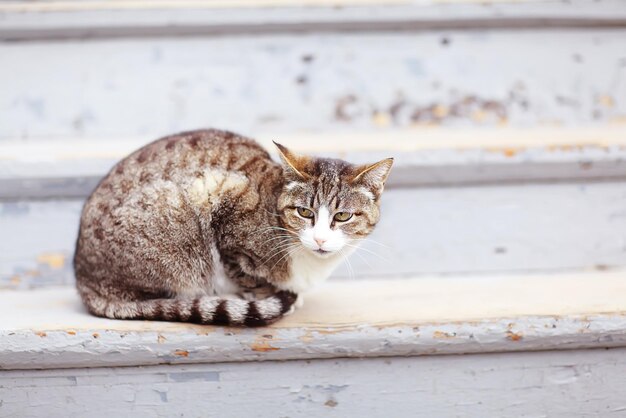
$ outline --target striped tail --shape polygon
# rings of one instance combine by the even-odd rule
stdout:
[[[141,301],[121,301],[105,299],[91,292],[82,294],[84,303],[93,315],[115,319],[128,319],[183,322],[212,325],[226,325],[254,327],[268,325],[278,320],[287,313],[297,299],[297,295],[287,291],[281,291],[263,300],[252,301],[236,298],[226,298],[219,296],[204,296],[193,299],[153,299]]]

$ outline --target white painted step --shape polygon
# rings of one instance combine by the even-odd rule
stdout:
[[[217,11],[187,11],[192,33],[176,25],[169,11],[157,12],[157,28],[144,20],[155,16],[136,15],[132,22],[124,22],[126,11],[88,13],[8,13],[0,28],[0,79],[13,81],[3,85],[0,95],[3,122],[0,126],[0,139],[34,139],[156,136],[210,125],[244,133],[279,132],[288,134],[356,129],[363,131],[378,129],[383,137],[392,128],[443,126],[460,128],[505,126],[532,127],[624,126],[626,85],[620,81],[623,73],[623,47],[626,37],[623,1],[581,2],[586,7],[559,2],[543,2],[535,6],[537,14],[529,28],[518,21],[510,28],[498,9],[477,3],[471,8],[488,10],[490,23],[501,27],[490,30],[480,18],[466,31],[464,18],[447,18],[441,2],[431,7],[444,24],[422,29],[412,21],[399,31],[393,18],[376,27],[380,9],[365,9],[370,16],[362,27],[348,32],[331,22],[337,9],[327,8],[325,22],[302,34],[271,29],[263,34],[244,32],[253,15],[231,25],[241,32],[228,34],[201,33]],[[574,10],[568,24],[550,28],[549,23],[564,10]],[[268,27],[281,28],[294,10],[302,16],[312,13],[306,9],[286,8],[282,21]],[[227,10],[226,20],[236,21],[242,10]],[[419,4],[410,6],[412,19],[424,13]],[[100,30],[110,34],[94,39],[83,39]],[[37,40],[55,34],[63,40],[54,42]],[[545,5],[554,7],[550,17],[541,16]],[[350,27],[350,14],[364,10],[354,7],[343,22]],[[293,28],[303,24],[297,17],[289,23]],[[41,71],[35,63],[46,61],[46,71]],[[392,8],[394,14],[402,16],[402,9]],[[25,42],[10,42],[23,35]],[[212,27],[229,26],[213,21]],[[204,21],[192,22],[200,14]]]
[[[45,418],[131,416],[136,417],[203,416],[307,417],[335,416],[448,418],[463,416],[515,418],[522,416],[558,418],[620,416],[625,410],[622,381],[626,372],[626,271],[606,273],[547,276],[434,278],[331,283],[308,296],[305,308],[269,328],[245,329],[137,321],[115,321],[88,316],[72,288],[0,292],[0,415]]]
[[[51,369],[58,368],[230,362],[237,361],[314,359],[345,357],[380,357],[617,347],[626,346],[626,271],[603,273],[493,277],[459,277],[420,279],[382,279],[356,283],[332,282],[308,295],[303,309],[269,327],[254,329],[229,328],[175,323],[112,320],[93,317],[85,311],[74,289],[66,287],[32,291],[0,291],[0,369]]]
[[[358,280],[370,277],[406,277],[437,274],[494,274],[510,272],[600,270],[626,267],[626,181],[597,183],[565,183],[469,187],[389,189],[383,197],[382,219],[373,235],[349,260],[352,270],[345,264],[335,273],[335,277]],[[23,289],[73,283],[72,258],[83,200],[0,203],[0,288]]]

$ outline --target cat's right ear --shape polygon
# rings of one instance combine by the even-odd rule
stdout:
[[[310,161],[308,157],[304,156],[300,156],[295,154],[284,146],[274,141],[273,142],[277,148],[279,152],[280,157],[284,165],[285,171],[303,179],[307,179],[311,177],[306,173],[306,168]]]

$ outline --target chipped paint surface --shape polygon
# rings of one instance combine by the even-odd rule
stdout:
[[[7,80],[20,73],[20,83],[7,83],[0,94],[0,108],[4,109],[0,137],[24,140],[55,137],[85,138],[156,136],[210,124],[244,133],[358,130],[404,128],[413,126],[480,127],[516,126],[524,127],[622,124],[626,111],[623,64],[623,45],[626,35],[624,28],[575,30],[561,29],[522,31],[496,30],[460,31],[371,31],[365,27],[360,33],[346,33],[251,36],[145,37],[128,42],[106,39],[94,42],[44,43],[23,41],[18,49],[10,43],[0,44],[4,64],[0,69],[0,76]],[[33,57],[47,62],[47,71],[43,75],[33,63]],[[411,13],[417,17],[423,8],[415,5]],[[240,51],[239,59],[232,60],[233,50]],[[106,65],[92,65],[107,56]],[[196,54],[197,50],[210,50],[212,54]],[[89,100],[84,100],[83,91],[90,91]],[[127,65],[129,56],[133,57],[134,66]],[[605,1],[592,7],[604,8]],[[57,88],[72,85],[73,89]]]
[[[263,330],[263,333],[257,335],[257,338],[250,345],[250,350],[257,352],[267,352],[276,351],[280,350],[280,348],[272,345],[271,343],[274,339],[275,335],[274,331],[268,330]]]
[[[626,265],[626,238],[623,233],[626,229],[626,181],[600,183],[494,185],[487,187],[463,187],[390,189],[385,192],[381,222],[368,242],[349,259],[355,275],[343,264],[333,275],[338,278],[394,277],[400,275],[456,274],[605,269],[621,268]],[[73,284],[74,278],[70,260],[74,248],[82,201],[25,202],[28,214],[0,214],[0,230],[13,237],[10,247],[0,252],[0,289],[28,289]],[[66,260],[61,268],[40,262],[42,254],[63,254],[53,260]],[[626,174],[626,158],[623,169]]]
[[[390,246],[389,252],[373,244],[353,260],[357,277],[376,276],[381,282],[341,282],[310,296],[304,309],[268,329],[236,329],[169,323],[110,321],[87,315],[72,288],[0,292],[0,411],[0,416],[77,416],[106,414],[144,416],[284,416],[508,416],[559,417],[619,415],[626,411],[622,387],[626,341],[623,268],[625,257],[626,98],[623,47],[625,37],[623,5],[609,0],[582,5],[590,16],[566,2],[486,6],[475,0],[458,5],[388,0],[399,7],[378,9],[367,0],[340,1],[343,6],[359,4],[361,16],[324,0],[325,11],[317,1],[298,25],[330,24],[323,31],[285,35],[276,31],[304,13],[297,8],[271,10],[274,20],[256,19],[258,11],[237,13],[236,21],[217,10],[209,22],[199,9],[226,3],[187,1],[197,30],[206,25],[240,25],[238,36],[164,36],[96,41],[0,43],[0,76],[14,81],[0,91],[0,108],[4,110],[0,141],[0,231],[10,237],[0,252],[0,288],[25,289],[72,284],[71,258],[81,201],[116,158],[162,134],[211,124],[260,137],[267,145],[278,133],[304,149],[361,162],[397,155],[383,222],[373,239]],[[119,31],[108,1],[1,5],[4,10],[101,9],[102,15],[47,15],[7,15],[0,36],[63,33],[62,22],[90,28],[87,37],[133,32],[132,26]],[[569,269],[596,271],[585,278],[552,276],[435,278],[414,276],[436,273],[561,271]],[[575,27],[518,31],[479,25],[509,18],[528,26],[528,12],[544,20],[559,17]],[[442,24],[441,5],[447,9],[447,26],[470,11],[472,31],[428,27],[429,22]],[[166,1],[168,34],[189,29],[175,12],[182,3]],[[201,180],[193,190],[204,200],[217,192],[217,184]],[[288,5],[282,0],[229,2],[229,7]],[[8,199],[60,197],[77,200],[27,203]],[[251,19],[264,32],[264,37],[245,33],[246,19]],[[145,31],[161,30],[152,16],[143,13]],[[242,179],[219,179],[231,190],[241,186]],[[34,57],[47,63],[45,75],[32,64]],[[147,2],[139,1],[123,7],[147,9]],[[356,24],[349,33],[331,29]],[[518,127],[543,130],[538,136]],[[569,184],[536,184],[565,179]],[[613,17],[612,30],[600,28]]]
[[[444,417],[493,417],[514,418],[523,417],[580,418],[596,416],[621,416],[626,409],[623,393],[623,377],[626,372],[626,348],[608,350],[576,350],[443,356],[401,357],[274,362],[228,363],[89,369],[6,371],[0,373],[0,414],[6,416],[58,417],[77,416],[104,416],[113,412],[118,416],[220,416],[273,418],[278,416],[301,417]]]
[[[44,264],[53,269],[59,269],[65,266],[66,258],[65,254],[61,253],[43,253],[37,257],[37,262]]]
[[[250,346],[251,350],[255,351],[256,352],[265,352],[276,351],[281,350],[279,349],[281,348],[272,346],[269,342],[265,340],[260,340],[262,341],[254,341]]]
[[[141,321],[118,321],[92,317],[83,310],[73,289],[0,292],[0,369],[14,369],[123,366],[136,365],[214,363],[237,361],[285,360],[356,357],[381,357],[613,347],[626,347],[626,303],[622,296],[626,291],[623,271],[558,277],[534,276],[485,278],[481,280],[464,278],[365,281],[361,283],[331,283],[308,296],[306,306],[269,328],[249,329],[215,327],[176,323]],[[29,315],[17,317],[9,315],[19,308],[28,308]]]

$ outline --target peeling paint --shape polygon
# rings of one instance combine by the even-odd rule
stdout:
[[[65,264],[65,255],[62,253],[43,253],[37,257],[37,262],[44,264],[53,269],[58,269],[62,268]]]
[[[170,365],[149,367],[89,368],[3,371],[0,375],[0,395],[3,416],[22,416],[26,406],[30,417],[65,416],[84,416],[85,404],[93,411],[115,411],[118,416],[254,416],[260,418],[291,417],[319,417],[329,415],[381,418],[423,415],[428,416],[515,417],[570,417],[605,416],[611,412],[618,416],[626,410],[623,394],[623,371],[626,364],[626,348],[611,350],[575,350],[504,353],[493,355],[379,358],[300,361]],[[573,402],[571,397],[582,398],[576,394],[584,394],[582,402]],[[301,382],[316,382],[305,385]]]
[[[612,108],[615,106],[615,102],[614,98],[610,95],[609,95],[603,94],[605,95],[599,95],[596,99],[597,103],[601,105],[606,108]]]
[[[143,321],[120,321],[95,318],[82,310],[76,310],[80,303],[74,289],[51,289],[21,292],[0,292],[0,317],[5,319],[0,331],[0,368],[52,368],[141,364],[210,363],[224,361],[279,360],[473,353],[581,348],[616,347],[626,345],[626,318],[623,299],[624,279],[622,271],[545,277],[545,275],[501,278],[497,277],[470,280],[466,278],[400,279],[396,281],[369,281],[361,284],[334,282],[309,295],[310,314],[300,311],[269,328],[242,329],[237,335],[213,334],[210,339],[197,333],[197,325]],[[32,310],[28,319],[9,314],[26,305]],[[364,311],[360,308],[375,297],[383,304]],[[351,314],[347,323],[338,312],[346,312],[346,300],[350,301]],[[45,318],[49,328],[42,329],[41,318]],[[538,302],[535,297],[540,290],[543,296]],[[502,318],[504,308],[511,315]],[[586,312],[581,317],[575,312]]]
[[[161,402],[166,403],[168,402],[168,396],[167,391],[163,391],[154,389],[154,392],[158,394],[160,398]]]
[[[446,104],[442,103],[435,103],[428,105],[414,108],[410,117],[412,123],[427,123],[440,124],[446,119],[460,119],[469,118],[475,122],[482,124],[489,122],[493,122],[502,123],[507,121],[507,103],[491,99],[484,99],[474,95],[467,95]]]
[[[335,119],[339,121],[348,122],[359,114],[354,113],[354,104],[358,102],[358,100],[356,96],[352,94],[347,95],[343,96],[336,100],[334,113]]]
[[[524,336],[520,333],[516,333],[508,330],[506,334],[508,339],[512,341],[520,341],[523,337]]]
[[[314,339],[312,332],[310,330],[306,330],[303,335],[299,336],[299,340],[305,343],[309,343],[313,341]]]
[[[389,114],[384,112],[376,111],[372,113],[372,123],[378,127],[385,127],[390,125],[392,120]]]
[[[493,153],[499,153],[503,155],[508,158],[514,157],[521,153],[525,151],[527,149],[524,147],[486,147],[485,151]]]
[[[253,351],[260,352],[265,352],[276,351],[280,350],[280,348],[270,345],[268,341],[264,340],[255,340],[250,346],[250,347]]]
[[[456,333],[451,333],[440,331],[434,331],[433,334],[433,338],[438,339],[449,339],[454,338],[456,337]]]

